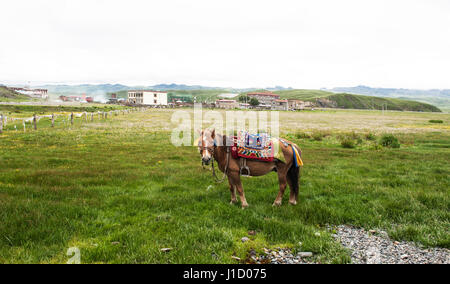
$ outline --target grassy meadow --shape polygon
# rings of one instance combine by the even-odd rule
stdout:
[[[279,188],[275,172],[260,178],[243,178],[243,184],[250,207],[244,210],[238,205],[229,205],[230,193],[226,183],[214,183],[209,169],[202,169],[196,147],[175,147],[170,143],[172,110],[152,110],[116,116],[87,123],[77,117],[73,126],[59,120],[52,129],[48,120],[39,121],[38,130],[15,131],[13,124],[8,124],[0,139],[0,263],[64,263],[68,261],[67,251],[71,246],[80,248],[82,263],[237,263],[231,256],[237,256],[245,262],[251,249],[261,252],[264,247],[287,247],[297,250],[314,252],[314,260],[323,263],[350,263],[349,253],[333,239],[327,226],[349,224],[370,229],[378,228],[386,230],[392,239],[413,241],[423,246],[450,248],[450,165],[450,114],[428,113],[337,110],[295,112],[280,112],[281,135],[295,142],[302,148],[304,164],[301,174],[299,205],[289,206],[287,190],[281,207],[271,207]],[[382,147],[379,142],[385,133],[392,133],[400,142],[400,148]],[[22,108],[20,115],[28,116],[37,110]],[[250,241],[242,243],[241,237],[250,237]],[[429,121],[442,119],[443,123],[433,123]],[[173,248],[164,253],[161,248]],[[255,235],[247,234],[254,229]],[[52,111],[44,108],[41,112]]]

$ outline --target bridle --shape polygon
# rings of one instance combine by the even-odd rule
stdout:
[[[227,172],[229,164],[230,148],[226,147],[227,154],[226,155],[226,163],[223,174],[222,178],[219,179],[216,174],[214,164],[214,154],[217,147],[218,147],[215,138],[214,141],[212,148],[211,146],[199,146],[199,147],[202,151],[207,151],[211,154],[212,174],[214,178],[217,183],[222,183],[225,179],[227,175]],[[204,170],[205,168],[205,164],[202,159],[202,166]]]

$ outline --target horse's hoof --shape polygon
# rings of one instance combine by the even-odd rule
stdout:
[[[274,207],[278,207],[282,205],[281,201],[275,201],[272,206]]]
[[[242,204],[242,209],[244,209],[250,206],[246,203],[244,204]]]
[[[290,201],[288,202],[292,205],[297,205],[297,201]]]
[[[230,203],[230,205],[233,205],[237,203],[237,200],[231,200]]]

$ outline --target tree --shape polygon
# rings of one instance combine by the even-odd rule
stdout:
[[[251,98],[250,102],[249,102],[251,106],[258,106],[259,105],[259,101],[255,98]]]
[[[242,95],[238,97],[238,101],[242,103],[248,101],[248,97],[246,95]]]

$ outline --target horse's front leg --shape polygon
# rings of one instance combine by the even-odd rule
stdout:
[[[242,184],[240,179],[240,175],[239,172],[235,171],[237,172],[232,172],[229,174],[230,184],[234,186],[237,190],[238,191],[241,202],[241,205],[243,209],[249,206],[246,200]]]
[[[230,186],[231,198],[230,204],[234,204],[237,203],[236,194],[236,187],[237,186],[233,185],[232,180],[230,177],[231,176],[228,176],[229,186]]]

